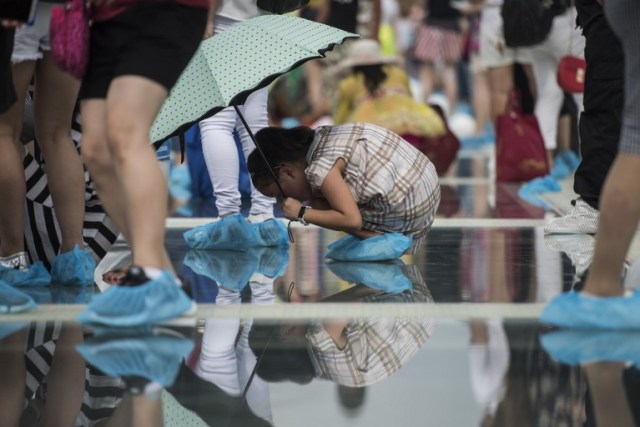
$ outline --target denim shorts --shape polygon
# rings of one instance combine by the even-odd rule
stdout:
[[[40,2],[37,10],[35,21],[32,25],[24,25],[16,30],[13,51],[11,59],[13,63],[17,63],[25,61],[35,61],[43,58],[43,52],[51,50],[49,33],[50,25],[50,20],[52,4]]]

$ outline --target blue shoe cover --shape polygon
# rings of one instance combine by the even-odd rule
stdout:
[[[517,192],[518,195],[521,199],[534,206],[540,207],[545,209],[549,209],[550,205],[546,201],[539,197],[539,193],[531,193],[527,191],[524,187],[520,187]]]
[[[556,158],[556,162],[559,161],[566,165],[571,172],[575,171],[578,167],[581,161],[578,155],[572,150],[568,150],[559,154]]]
[[[88,250],[81,250],[77,244],[72,251],[61,253],[54,259],[51,271],[51,283],[54,285],[69,286],[92,286],[94,283],[94,275],[96,263]]]
[[[536,178],[522,185],[519,190],[525,193],[534,194],[544,193],[551,192],[556,192],[561,191],[561,187],[557,181],[549,175],[547,175],[543,177]]]
[[[632,362],[637,365],[640,361],[640,333],[633,331],[614,331],[572,330],[565,329],[544,333],[540,338],[541,345],[548,354],[556,361],[570,365],[576,365],[599,361],[618,362]]]
[[[192,310],[194,303],[176,283],[172,274],[165,270],[160,277],[137,286],[113,286],[105,292],[95,297],[82,313],[78,315],[77,320],[84,324],[98,324],[116,327],[127,327],[157,323],[178,317]]]
[[[257,242],[257,246],[265,246],[269,247],[276,246],[289,246],[290,243],[287,228],[280,220],[270,219],[266,221],[255,223],[251,223],[251,226],[256,236]]]
[[[610,297],[596,297],[573,291],[559,295],[550,301],[542,312],[540,322],[564,328],[585,329],[600,329],[625,330],[640,329],[640,291],[636,290],[630,296]]]
[[[1,340],[25,328],[29,326],[29,324],[25,322],[13,322],[9,323],[0,323],[0,340]]]
[[[26,287],[21,287],[19,291],[23,292],[33,299],[36,304],[51,304],[52,302],[51,288],[48,286],[30,286]]]
[[[257,244],[255,232],[253,230],[250,223],[240,214],[226,216],[219,220],[202,226],[197,227],[184,233],[184,237],[189,247],[193,249],[220,250],[232,250],[241,251],[253,247]]]
[[[270,278],[275,278],[284,275],[288,265],[289,255],[289,246],[281,246],[277,247],[266,247],[260,248],[255,252],[258,258],[258,264],[255,272],[262,274]]]
[[[562,161],[560,156],[556,156],[553,167],[549,174],[553,179],[559,180],[563,179],[569,176],[572,172],[569,166],[563,161]]]
[[[350,283],[359,284],[391,294],[398,294],[407,291],[412,291],[412,282],[403,272],[404,263],[399,260],[378,263],[362,262],[332,262],[325,264],[337,277]]]
[[[220,286],[226,289],[240,291],[248,284],[251,277],[258,266],[258,257],[252,252],[228,251],[216,251],[192,250],[185,255],[183,264],[188,267],[195,273],[209,278],[215,281]]]
[[[90,337],[76,347],[78,351],[88,363],[108,375],[115,377],[137,376],[156,382],[165,387],[171,386],[176,378],[184,358],[192,351],[194,344],[192,340],[175,336],[120,336],[116,335],[110,339],[104,336],[98,338]]]
[[[7,268],[3,266],[0,266],[0,280],[4,281],[16,287],[37,286],[42,286],[49,285],[51,278],[49,273],[41,262],[37,262],[29,267],[29,269],[25,270]]]
[[[350,235],[344,237],[334,242],[328,246],[328,251],[324,258],[342,261],[380,261],[398,259],[411,246],[412,238],[399,233],[387,233],[362,240]]]
[[[9,313],[16,313],[28,311],[35,309],[37,305],[30,296],[6,283],[7,282],[0,281],[0,313],[6,314]]]
[[[90,287],[86,286],[81,287],[75,286],[51,286],[51,299],[54,304],[86,304],[90,303],[95,293],[95,286]]]

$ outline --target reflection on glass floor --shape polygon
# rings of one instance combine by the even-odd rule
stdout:
[[[426,243],[416,255],[385,263],[327,263],[325,248],[341,234],[312,227],[293,226],[294,242],[287,250],[189,251],[181,233],[207,219],[173,218],[167,230],[167,246],[177,272],[189,279],[192,294],[199,306],[196,316],[154,327],[120,331],[83,327],[72,321],[95,290],[48,288],[29,289],[40,306],[35,311],[17,315],[0,315],[0,427],[52,424],[83,426],[404,426],[473,427],[638,426],[640,418],[640,334],[552,331],[536,321],[543,304],[558,293],[576,287],[590,264],[593,248],[592,236],[543,237],[544,211],[519,199],[516,184],[492,185],[489,156],[462,157],[451,176],[442,178],[442,204]],[[106,289],[101,272],[131,263],[127,248],[117,243],[96,276],[100,290]],[[212,207],[210,202],[190,205],[180,212],[188,217]]]
[[[494,319],[465,321],[394,318],[367,319],[338,318],[322,321],[284,321],[279,323],[233,319],[212,319],[198,323],[198,327],[160,327],[138,330],[82,330],[78,325],[57,323],[3,324],[0,330],[2,425],[30,426],[46,420],[56,420],[60,425],[209,426],[391,426],[631,426],[638,425],[640,380],[638,368],[640,335],[629,333],[606,334],[546,331],[535,323]]]

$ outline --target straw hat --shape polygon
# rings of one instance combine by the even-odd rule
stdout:
[[[391,64],[400,64],[400,58],[393,56],[386,57],[382,55],[380,46],[377,41],[370,39],[358,39],[351,44],[349,55],[339,64],[340,68],[347,68],[364,65]]]

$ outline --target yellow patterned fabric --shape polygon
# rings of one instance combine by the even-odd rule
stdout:
[[[389,65],[384,67],[387,77],[380,85],[373,96],[368,93],[365,84],[364,76],[360,74],[353,74],[340,81],[337,106],[333,118],[335,124],[341,124],[347,122],[361,122],[374,124],[392,131],[400,135],[410,134],[420,137],[436,137],[445,134],[445,126],[441,118],[433,109],[426,105],[415,101],[411,95],[408,78],[404,70],[397,66]]]

